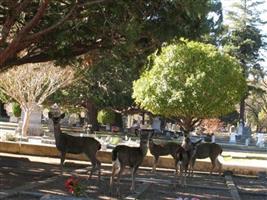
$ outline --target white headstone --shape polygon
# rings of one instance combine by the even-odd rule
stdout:
[[[43,135],[43,132],[41,124],[42,110],[40,106],[36,105],[34,108],[33,112],[31,114],[29,124],[28,135],[36,136],[40,136]],[[22,122],[24,118],[24,112],[22,112]]]
[[[231,143],[235,144],[236,142],[236,134],[237,133],[233,132],[230,134],[230,138],[229,143]]]
[[[157,130],[155,131],[160,131],[161,130],[160,126],[161,128],[161,122],[159,118],[160,117],[155,117],[153,120],[152,125],[152,129]]]

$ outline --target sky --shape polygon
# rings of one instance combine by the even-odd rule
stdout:
[[[231,4],[234,2],[239,2],[239,0],[221,0],[222,4],[224,10],[228,10],[231,9]],[[266,61],[261,63],[261,64],[265,69],[266,71],[267,69],[267,50],[262,50],[261,52],[263,57]],[[265,0],[265,3],[263,7],[262,5],[262,9],[266,9],[266,11],[262,14],[261,18],[264,20],[267,20],[267,0]],[[263,25],[265,26],[259,27],[262,29],[262,33],[266,35],[267,35],[267,24]],[[225,17],[224,18],[225,20]],[[227,24],[227,21],[226,22]]]

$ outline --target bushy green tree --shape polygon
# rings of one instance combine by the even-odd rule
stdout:
[[[179,43],[175,43],[164,47],[159,55],[156,53],[152,55],[152,66],[151,70],[147,71],[142,74],[141,78],[134,82],[133,91],[133,96],[136,102],[143,108],[155,114],[159,114],[168,117],[180,118],[179,123],[186,132],[190,131],[197,121],[202,118],[208,118],[222,116],[234,110],[235,104],[239,102],[246,89],[246,83],[241,70],[240,66],[235,59],[217,50],[214,46],[192,41],[181,40]]]
[[[102,109],[104,110],[101,110],[98,112],[97,119],[99,123],[104,124],[110,124],[114,123],[115,119],[115,115],[114,111],[106,109]]]

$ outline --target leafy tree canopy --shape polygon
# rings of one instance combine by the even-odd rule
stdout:
[[[127,51],[130,52],[136,48],[147,47],[138,53],[142,54],[147,51],[154,51],[156,47],[160,46],[163,41],[167,41],[177,35],[189,35],[191,38],[198,37],[200,32],[209,31],[216,22],[206,17],[211,10],[218,14],[221,7],[220,1],[216,0],[187,0],[175,1],[169,0],[165,1],[157,0],[144,1],[118,0],[114,1],[110,0],[92,0],[88,1],[78,0],[64,0],[60,1],[38,0],[26,0],[22,1],[18,0],[13,1],[7,0],[3,0],[0,6],[0,69],[31,62],[41,62],[53,60],[59,60],[64,61],[77,56],[96,50],[103,50],[112,49],[118,45],[127,44]]]
[[[217,117],[228,113],[234,110],[235,104],[239,102],[246,89],[246,82],[242,74],[240,66],[235,59],[217,50],[214,46],[185,40],[181,40],[180,42],[168,45],[162,48],[162,52],[158,56],[155,52],[152,56],[151,70],[144,72],[139,80],[134,82],[133,91],[133,96],[136,102],[145,109],[155,114],[161,114],[168,117],[177,117],[186,120],[187,125],[183,126],[187,131],[193,124],[191,123],[193,118],[204,118]]]

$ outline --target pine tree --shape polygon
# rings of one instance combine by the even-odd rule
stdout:
[[[264,0],[240,0],[233,3],[230,10],[226,12],[226,18],[229,24],[228,28],[228,32],[223,43],[224,43],[224,47],[230,54],[238,59],[242,67],[244,77],[248,79],[248,78],[252,77],[258,79],[263,76],[263,67],[259,64],[262,59],[260,53],[260,49],[264,48],[266,45],[264,42],[264,36],[260,30],[260,26],[266,23],[262,20],[260,16],[263,13],[262,6],[265,2]],[[245,103],[246,95],[241,99],[240,106],[240,120],[244,126],[245,107]]]

